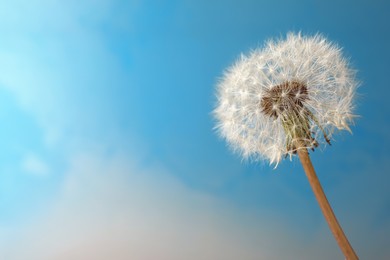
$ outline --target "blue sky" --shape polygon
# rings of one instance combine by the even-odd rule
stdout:
[[[215,85],[225,69],[241,54],[260,46],[269,38],[282,36],[291,31],[313,34],[319,32],[339,44],[355,69],[361,82],[356,113],[360,115],[352,129],[354,134],[341,133],[336,136],[332,146],[312,153],[313,161],[328,197],[343,228],[361,259],[389,259],[390,203],[389,182],[390,112],[388,80],[390,53],[389,4],[385,1],[166,1],[94,1],[17,0],[0,2],[0,194],[0,259],[12,260],[33,259],[343,259],[323,218],[298,161],[285,161],[275,170],[266,163],[243,163],[213,131],[214,122],[211,112],[215,104]]]

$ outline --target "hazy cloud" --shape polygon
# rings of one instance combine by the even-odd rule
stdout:
[[[36,155],[32,154],[27,154],[29,155],[26,155],[22,162],[22,169],[28,173],[31,174],[39,176],[43,176],[48,174],[49,172],[49,166],[40,158]]]
[[[128,155],[117,153],[109,157],[96,153],[84,153],[73,157],[61,191],[52,201],[51,206],[37,218],[21,229],[1,232],[9,239],[0,238],[4,242],[0,248],[0,258],[11,260],[34,259],[49,260],[72,259],[76,260],[95,259],[169,260],[190,259],[288,259],[293,255],[301,259],[312,259],[314,252],[324,251],[334,246],[322,240],[323,236],[310,243],[311,247],[307,248],[304,241],[296,238],[293,234],[300,231],[285,226],[280,218],[273,216],[268,212],[262,212],[262,216],[256,213],[240,209],[226,201],[190,189],[175,180],[164,168],[157,165],[143,168],[132,162]],[[327,252],[325,260],[339,255]]]

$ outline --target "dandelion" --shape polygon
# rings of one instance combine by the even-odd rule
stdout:
[[[355,72],[350,69],[348,62],[343,56],[339,47],[318,34],[311,37],[307,37],[300,34],[289,33],[286,38],[278,41],[268,41],[264,48],[255,50],[247,56],[241,55],[240,59],[231,67],[227,71],[217,87],[217,106],[213,112],[217,121],[216,129],[234,151],[238,152],[244,159],[259,160],[267,160],[276,167],[283,157],[292,157],[298,154],[313,190],[331,230],[347,259],[357,259],[356,255],[343,232],[326,198],[315,172],[308,155],[308,149],[314,150],[321,144],[330,144],[333,134],[338,130],[344,130],[351,131],[349,126],[353,123],[354,95],[358,84],[355,78]]]

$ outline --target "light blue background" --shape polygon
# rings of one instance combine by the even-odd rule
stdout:
[[[215,86],[225,69],[242,53],[261,46],[266,39],[283,36],[290,31],[312,34],[319,32],[342,47],[362,83],[356,100],[358,117],[351,136],[347,131],[336,135],[332,146],[312,153],[312,159],[325,190],[339,220],[361,259],[390,259],[390,214],[389,171],[390,143],[389,92],[390,29],[389,24],[390,4],[385,1],[189,1],[18,1],[0,1],[0,259],[25,259],[27,252],[32,259],[61,259],[65,255],[77,259],[97,258],[93,254],[110,257],[119,252],[126,259],[146,259],[153,249],[161,259],[285,259],[343,259],[341,254],[328,229],[298,161],[284,161],[275,171],[265,163],[248,163],[229,151],[213,130],[214,120],[211,115],[216,99],[214,95]],[[112,245],[133,244],[136,238],[138,245],[112,249]],[[36,243],[27,243],[29,237],[38,237]]]

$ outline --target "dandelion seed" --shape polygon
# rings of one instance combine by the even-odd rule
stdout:
[[[267,160],[276,167],[283,157],[292,157],[298,154],[320,206],[331,229],[341,249],[348,259],[358,259],[336,219],[317,178],[306,149],[313,150],[323,143],[329,144],[335,130],[344,130],[351,131],[350,126],[353,122],[354,97],[357,84],[354,71],[350,69],[348,62],[343,56],[339,47],[318,34],[311,37],[306,37],[299,34],[289,33],[286,38],[278,41],[269,41],[263,49],[256,49],[248,55],[241,55],[240,59],[226,71],[217,88],[218,103],[213,113],[218,122],[216,129],[235,151],[239,152],[244,159]],[[234,108],[234,114],[226,105]]]
[[[305,138],[305,148],[315,148],[313,144],[329,142],[335,130],[350,130],[350,126],[353,122],[354,95],[357,84],[354,71],[349,68],[347,60],[342,56],[341,49],[320,35],[305,37],[300,34],[289,33],[285,40],[268,42],[264,49],[256,49],[247,56],[243,55],[232,67],[228,69],[218,86],[217,91],[218,103],[214,114],[219,123],[216,130],[228,141],[233,148],[246,158],[257,160],[266,159],[279,163],[283,156],[295,154],[296,150],[289,141],[302,134]],[[247,136],[255,142],[244,146],[235,139],[237,128],[233,128],[223,122],[231,120],[242,126],[252,114],[256,116],[256,128]],[[230,115],[223,104],[228,101],[237,108],[238,114]],[[304,125],[295,132],[290,132],[286,126],[299,122]],[[268,149],[270,143],[281,149]],[[261,135],[267,129],[273,135]],[[273,124],[276,119],[279,123]],[[258,136],[263,138],[254,138]]]

